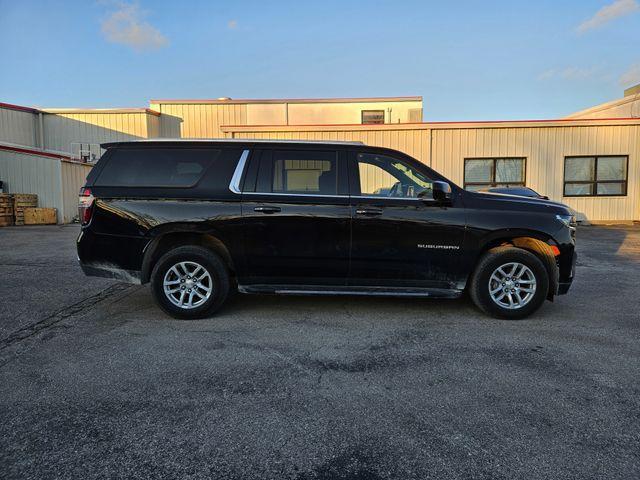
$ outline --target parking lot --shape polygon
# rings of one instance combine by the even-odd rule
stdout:
[[[235,296],[216,318],[183,322],[166,317],[153,303],[148,287],[84,277],[76,263],[74,242],[78,226],[0,228],[0,470],[3,478],[192,478],[268,479],[583,478],[640,478],[640,227],[581,227],[577,278],[569,294],[545,305],[532,319],[514,322],[496,321],[480,314],[467,299],[455,300]]]

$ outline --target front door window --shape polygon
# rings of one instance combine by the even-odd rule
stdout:
[[[420,193],[420,197],[432,198],[432,181],[423,174],[408,164],[395,158],[377,154],[361,153],[357,155],[358,169],[360,181],[360,195],[387,198],[417,198]]]

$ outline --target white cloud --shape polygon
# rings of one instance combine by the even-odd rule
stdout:
[[[599,69],[595,67],[584,68],[578,67],[566,67],[568,68],[554,69],[550,69],[542,73],[538,77],[539,80],[549,80],[553,79],[572,80],[583,80],[595,77],[598,73]]]
[[[102,23],[101,28],[103,33],[108,41],[128,46],[137,51],[151,50],[160,48],[168,44],[168,40],[161,32],[144,20],[144,12],[141,12],[136,3],[128,3],[120,2],[114,5],[118,8],[110,14]]]
[[[238,28],[238,24],[237,20],[230,20],[227,25],[229,29],[234,30]]]
[[[578,25],[577,30],[580,34],[592,29],[598,28],[616,19],[633,13],[640,10],[640,5],[637,0],[615,0],[610,4],[603,7],[591,18]]]
[[[634,86],[640,83],[640,63],[633,65],[620,77],[619,82],[622,87],[629,87]]]

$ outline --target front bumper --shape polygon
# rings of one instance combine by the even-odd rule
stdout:
[[[568,293],[573,281],[575,274],[575,270],[577,259],[577,254],[574,249],[571,253],[571,257],[568,262],[564,262],[563,261],[564,265],[560,264],[560,275],[558,285],[558,289],[557,294],[562,295]]]

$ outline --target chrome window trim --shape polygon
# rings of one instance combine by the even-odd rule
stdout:
[[[337,195],[315,194],[291,193],[269,192],[242,192],[243,195],[252,195],[284,197],[310,197],[333,198],[371,199],[378,200],[391,200],[416,201],[421,203],[430,202],[436,202],[432,199],[422,199],[413,197],[409,198],[405,197],[390,197],[368,196],[342,195],[336,194]]]
[[[423,200],[417,197],[398,197],[380,196],[376,196],[370,195],[372,196],[362,195],[352,195],[351,198],[361,199],[365,199],[388,200],[393,200],[414,201],[418,201],[422,202],[427,201],[432,199]]]
[[[273,196],[300,197],[312,197],[335,198],[349,198],[349,195],[338,195],[314,194],[292,193],[268,192],[242,192],[243,195],[250,195]]]
[[[247,159],[249,154],[249,150],[245,149],[241,155],[230,182],[229,186],[229,190],[234,193],[238,194],[242,193],[240,189],[240,184],[245,167]]]
[[[234,172],[229,185],[229,190],[235,194],[268,196],[283,197],[308,197],[331,198],[338,198],[342,199],[346,198],[361,199],[388,200],[418,201],[424,203],[425,200],[414,197],[398,197],[351,195],[341,195],[339,194],[333,195],[306,193],[292,193],[270,192],[243,192],[240,188],[241,179],[245,169],[250,150],[245,149],[242,153]]]

